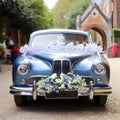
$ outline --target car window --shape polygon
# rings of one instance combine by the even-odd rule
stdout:
[[[84,44],[89,43],[88,37],[84,35],[74,34],[45,34],[41,35],[37,35],[33,37],[31,45],[33,46],[31,47],[35,47],[40,46],[38,47],[43,46],[41,47],[45,46],[49,46],[50,44],[50,46],[53,45],[66,45],[70,43],[71,42],[75,45],[79,44],[83,44],[86,45]]]

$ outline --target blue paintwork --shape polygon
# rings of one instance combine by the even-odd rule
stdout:
[[[83,55],[85,54],[79,55],[73,55],[67,56],[63,54],[52,54],[52,55],[48,53],[46,54],[38,54],[34,53],[36,54],[30,55],[31,54],[22,55],[15,60],[13,67],[13,79],[14,85],[19,86],[17,85],[21,86],[23,85],[20,85],[20,79],[24,78],[25,79],[26,79],[31,76],[36,75],[51,75],[52,73],[52,62],[55,57],[60,58],[69,59],[72,63],[72,68],[74,73],[83,76],[91,76],[96,79],[95,80],[99,78],[103,80],[103,85],[108,85],[110,77],[110,71],[108,62],[102,55],[101,57],[97,55],[92,56],[88,55]],[[40,34],[55,33],[71,33],[83,34],[87,35],[90,39],[90,43],[92,43],[92,41],[88,33],[74,30],[44,30],[42,31],[38,31],[34,32],[30,35],[30,39],[29,44],[30,46],[33,36]],[[105,65],[107,70],[106,69],[106,74],[102,76],[97,76],[93,71],[93,65],[98,63],[101,63]],[[30,67],[30,71],[27,75],[23,76],[18,75],[17,72],[17,66],[21,63],[28,63]],[[97,82],[96,85],[97,87]]]

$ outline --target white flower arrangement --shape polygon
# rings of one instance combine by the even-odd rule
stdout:
[[[45,92],[49,93],[54,92],[59,93],[61,91],[82,91],[86,90],[85,86],[86,86],[85,80],[80,77],[82,76],[76,75],[72,73],[63,74],[63,73],[59,76],[58,77],[56,73],[55,73],[50,76],[43,78],[37,82],[38,90],[37,88],[38,92]]]
[[[75,46],[72,42],[68,44],[64,46],[63,47],[60,43],[59,47],[57,44],[56,46],[48,45],[47,47],[45,46],[40,46],[34,47],[27,45],[25,45],[20,48],[20,52],[26,54],[31,54],[38,53],[36,54],[51,53],[59,53],[74,54],[82,54],[80,53],[88,54],[92,55],[97,53],[101,53],[103,49],[101,46],[99,46],[96,44],[95,43],[91,44],[89,43],[85,45],[87,46],[82,45],[84,44],[79,44]]]
[[[94,44],[86,44],[85,49],[85,51],[89,54],[95,54],[97,52],[98,53],[102,53],[103,49],[102,47],[97,45],[98,44],[92,43]]]

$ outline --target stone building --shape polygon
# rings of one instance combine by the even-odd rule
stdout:
[[[111,36],[112,38],[112,33],[111,31],[113,27],[115,27],[119,28],[120,26],[120,0],[91,0],[91,3],[85,12],[80,16],[79,14],[77,17],[76,23],[76,27],[77,29],[87,31],[92,32],[92,36],[94,41],[95,42],[103,47],[104,51],[106,51],[108,56],[111,56],[112,41]]]
[[[113,0],[113,4],[114,2],[113,7],[113,27],[120,28],[120,0]]]

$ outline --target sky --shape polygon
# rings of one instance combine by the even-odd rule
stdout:
[[[47,5],[49,9],[52,9],[55,5],[58,0],[44,0],[45,4]]]

